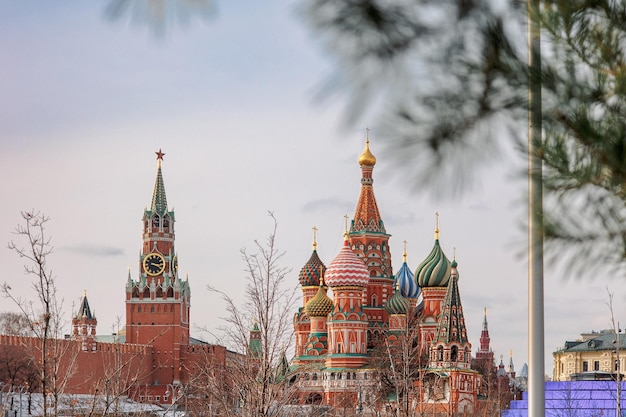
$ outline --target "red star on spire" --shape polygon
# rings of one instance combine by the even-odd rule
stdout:
[[[160,147],[159,151],[158,151],[154,153],[157,155],[157,160],[163,160],[163,158],[165,154],[165,153],[162,152]]]

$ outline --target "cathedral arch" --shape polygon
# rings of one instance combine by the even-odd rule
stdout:
[[[143,291],[143,298],[145,299],[149,299],[150,297],[150,291],[148,287],[145,287]]]
[[[437,348],[437,360],[439,361],[443,361],[444,357],[444,351],[443,346],[439,345]]]
[[[454,362],[458,361],[458,346],[454,345],[451,347],[450,360],[450,361]]]
[[[156,290],[156,297],[161,298],[163,297],[163,291],[161,286],[158,286]]]
[[[173,288],[171,285],[169,288],[168,286],[167,293],[167,298],[173,298],[174,295]]]

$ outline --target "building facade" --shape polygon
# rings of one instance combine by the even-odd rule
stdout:
[[[574,341],[566,341],[563,347],[553,353],[553,381],[566,381],[592,377],[595,373],[600,379],[604,374],[615,376],[617,372],[624,374],[625,370],[624,361],[619,355],[626,356],[626,340],[620,332],[616,335],[613,330],[604,330],[597,332],[583,333],[579,339]]]

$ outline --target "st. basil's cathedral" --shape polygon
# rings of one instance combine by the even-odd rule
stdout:
[[[357,410],[404,406],[411,412],[443,413],[447,415],[469,413],[476,409],[478,395],[481,390],[481,373],[471,368],[472,358],[471,345],[468,339],[458,283],[459,277],[456,260],[450,261],[442,250],[437,216],[433,248],[413,273],[407,263],[406,242],[404,247],[403,262],[395,276],[392,268],[388,234],[377,204],[373,187],[373,170],[377,160],[371,151],[368,137],[363,151],[357,159],[361,169],[361,189],[354,216],[344,233],[344,245],[327,267],[319,257],[315,235],[311,257],[298,274],[302,293],[302,304],[294,315],[295,353],[292,369],[296,374],[300,401],[306,404],[320,404],[338,408],[353,407]],[[487,334],[481,336],[480,354],[493,362]]]

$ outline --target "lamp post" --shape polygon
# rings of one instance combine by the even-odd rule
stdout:
[[[173,415],[175,415],[177,398],[178,394],[177,392],[181,389],[180,388],[177,384],[167,384],[166,396],[169,396],[171,393],[171,405],[170,407],[173,411]]]
[[[22,417],[22,394],[25,388],[23,385],[20,385],[19,390],[19,417]]]

